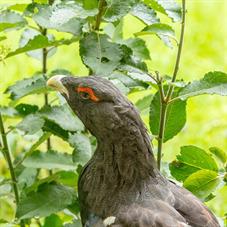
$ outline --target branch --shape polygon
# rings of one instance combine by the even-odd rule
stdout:
[[[168,89],[166,97],[163,96],[163,89],[162,84],[160,85],[159,83],[160,101],[161,110],[160,113],[160,119],[158,139],[158,148],[157,161],[157,165],[160,171],[161,165],[162,151],[164,134],[165,130],[166,118],[167,111],[168,109],[168,105],[171,101],[172,95],[174,90],[174,86],[173,84],[169,85],[169,89]],[[172,80],[170,81],[174,82],[176,81],[177,73],[178,73],[181,56],[182,49],[183,45],[184,34],[185,26],[185,0],[182,0],[182,20],[181,27],[180,40],[178,48],[176,61],[172,78]]]
[[[179,67],[181,56],[183,44],[184,37],[185,23],[185,15],[186,11],[185,4],[185,0],[182,0],[182,18],[181,27],[180,40],[178,48],[177,56],[175,65],[172,79],[172,83],[176,81],[177,74],[179,69]],[[167,102],[171,99],[174,88],[174,85],[170,85],[167,95],[166,100]]]
[[[10,174],[12,180],[13,190],[14,192],[16,205],[18,206],[19,202],[19,193],[18,189],[16,176],[12,162],[12,160],[10,154],[7,138],[5,131],[4,125],[3,122],[1,112],[0,115],[0,128],[2,143],[3,147],[2,151],[7,162],[9,168]],[[23,221],[20,222],[21,227],[24,227],[25,225]]]
[[[101,22],[102,16],[105,10],[106,3],[105,0],[99,0],[99,12],[96,18],[96,22],[95,25],[94,30],[97,30],[98,32]]]

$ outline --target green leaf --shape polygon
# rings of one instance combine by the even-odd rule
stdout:
[[[19,29],[23,27],[27,24],[26,20],[19,14],[15,12],[7,10],[6,11],[2,11],[0,15],[0,32],[3,31],[8,31],[14,29]]]
[[[22,34],[21,36],[20,43],[20,47],[23,47],[27,45],[27,44],[30,40],[36,38],[34,37],[38,35],[42,35],[41,33],[34,29],[25,29]],[[37,49],[39,50],[29,51],[28,50],[27,55],[34,58],[40,60],[40,62],[43,58],[43,53],[42,49]],[[52,48],[47,48],[47,57],[51,57],[52,56],[56,53],[56,48],[54,47],[50,47]],[[53,42],[55,40],[53,35],[49,34],[47,34],[47,39],[48,37],[49,42]]]
[[[160,21],[158,17],[157,19],[157,14],[152,8],[148,6],[143,3],[138,3],[132,8],[130,12],[131,14],[139,19],[145,23],[145,24],[150,25],[155,23],[159,23]]]
[[[37,169],[31,168],[23,168],[23,169],[20,174],[17,178],[19,187],[22,188],[31,186],[35,181],[37,176]]]
[[[52,227],[50,226],[55,227],[63,227],[63,224],[59,216],[55,214],[51,214],[50,216],[46,217],[44,223],[43,227]]]
[[[122,43],[126,45],[130,48],[132,49],[133,53],[133,55],[141,59],[146,60],[150,60],[150,54],[145,42],[145,41],[139,38],[132,38],[128,39],[122,42]]]
[[[107,0],[107,8],[103,17],[106,21],[111,22],[117,21],[118,20],[127,14],[131,9],[137,2],[136,0],[126,0],[128,1],[120,0]]]
[[[67,186],[73,187],[77,187],[78,177],[78,176],[75,172],[71,171],[67,170],[69,171],[60,171],[54,174],[56,176],[55,181],[59,183],[63,184]]]
[[[16,125],[16,128],[22,131],[26,134],[32,135],[33,134],[34,134],[40,130],[41,130],[44,124],[44,119],[43,121],[42,117],[37,114],[29,114],[31,115],[27,115],[20,123]]]
[[[174,22],[180,21],[181,19],[181,7],[173,0],[167,0],[169,1],[163,0],[145,0],[145,3],[155,10],[166,15],[171,18]]]
[[[35,50],[43,48],[51,47],[53,46],[55,47],[63,45],[68,45],[74,42],[78,41],[78,38],[74,37],[70,39],[64,39],[53,41],[49,41],[47,37],[42,35],[36,35],[34,38],[29,40],[25,46],[19,48],[12,52],[8,53],[6,57],[4,58],[8,58],[19,54],[24,53]]]
[[[112,41],[118,43],[118,42],[121,43],[123,39],[123,20],[120,20],[119,23],[108,23],[103,29],[105,33],[106,34],[110,37]]]
[[[220,182],[220,177],[219,177],[217,172],[203,169],[196,172],[189,176],[184,182],[184,187],[186,188],[198,197],[202,199],[204,199],[211,193],[216,189]]]
[[[72,33],[76,36],[81,35],[83,24],[87,21],[83,20],[90,16],[94,16],[98,13],[98,9],[85,10],[82,6],[75,2],[73,4],[69,4],[63,3],[52,5],[54,6],[42,5],[38,6],[38,13],[35,14],[33,18],[39,25],[45,28],[54,29],[58,30],[59,31]]]
[[[147,74],[148,73],[140,69],[130,65],[121,65],[118,69],[123,72],[125,72],[128,76],[134,80],[143,82],[148,83],[148,82],[151,83],[155,83],[156,85],[156,82]]]
[[[224,165],[227,161],[227,153],[219,148],[217,147],[212,147],[210,148],[209,149],[212,154],[214,154]]]
[[[187,98],[203,94],[216,94],[220,95],[225,96],[227,95],[227,74],[222,72],[216,71],[212,72],[210,72],[206,74],[205,75],[201,80],[190,83],[182,89],[179,93],[179,97],[176,97],[183,100],[187,99]]]
[[[66,171],[59,171],[45,178],[40,179],[35,181],[31,186],[25,188],[26,195],[27,194],[38,190],[39,186],[45,183],[51,183],[56,182],[60,184],[64,184],[65,186],[76,187],[77,187],[78,178],[78,174],[75,173],[75,172],[68,170]]]
[[[86,9],[98,9],[98,0],[85,0],[81,1],[83,2],[83,8]]]
[[[10,99],[15,100],[17,100],[25,96],[32,94],[42,93],[47,91],[46,82],[43,76],[41,75],[36,75],[30,78],[27,78],[23,80],[18,81],[13,85],[8,87],[5,92],[6,93],[10,94]]]
[[[177,155],[177,160],[172,162],[169,166],[171,173],[171,175],[180,181],[184,181],[188,176],[197,171],[204,169],[211,170],[217,172],[218,168],[217,164],[211,155],[209,154],[204,150],[198,147],[189,145],[191,146],[185,146],[181,147],[180,155]]]
[[[22,103],[20,104],[18,104],[15,108],[15,109],[20,115],[25,116],[29,114],[36,113],[38,110],[39,109],[37,105],[33,105]]]
[[[93,72],[97,75],[107,75],[111,73],[114,69],[116,69],[119,64],[122,57],[122,52],[119,44],[113,43],[109,41],[108,40],[108,36],[106,35],[99,34],[93,33],[91,33],[87,35],[80,41],[80,54],[85,65],[92,69]]]
[[[0,197],[5,196],[11,193],[12,188],[11,184],[12,183],[5,180],[0,178]]]
[[[67,140],[69,136],[69,135],[68,131],[67,131],[63,129],[57,124],[52,121],[51,121],[47,119],[45,119],[45,122],[42,128],[44,132],[50,132],[55,135],[61,138],[66,141],[67,141]]]
[[[84,127],[82,123],[74,114],[68,106],[66,103],[65,105],[61,106],[55,106],[49,107],[51,106],[46,106],[40,110],[40,113],[44,118],[50,120],[48,121],[52,121],[60,126],[62,129],[70,131],[80,131],[84,130]]]
[[[142,114],[142,112],[144,113],[148,111],[150,107],[151,102],[153,98],[153,95],[148,95],[146,96],[145,96],[137,101],[135,104],[138,109]]]
[[[68,154],[56,152],[57,151],[50,151],[46,152],[34,151],[31,155],[24,160],[23,165],[26,167],[34,168],[53,169],[72,170],[76,168],[76,166],[73,162],[72,160],[72,156]]]
[[[16,214],[17,218],[23,219],[27,218],[31,218],[36,216],[43,217],[47,216],[51,214],[62,210],[72,203],[76,199],[75,192],[72,188],[52,183],[53,184],[46,184],[40,185],[37,192],[33,192],[29,193],[26,197],[22,197],[19,203]]]
[[[8,9],[18,11],[20,12],[24,12],[28,5],[29,4],[13,4],[15,5],[10,5],[8,8]]]
[[[147,88],[148,86],[147,84],[137,80],[135,80],[131,78],[125,73],[117,71],[113,72],[110,76],[107,77],[110,79],[114,80],[118,80],[122,82],[125,86],[131,89],[135,88],[136,87],[142,87]]]
[[[168,47],[172,47],[172,46],[171,42],[169,38],[176,40],[175,37],[175,33],[172,27],[166,24],[160,23],[154,23],[156,24],[152,24],[145,27],[142,31],[135,33],[136,36],[147,35],[157,35]]]
[[[0,112],[2,116],[8,117],[12,117],[19,116],[19,113],[18,112],[15,108],[7,106],[0,106]]]
[[[166,115],[166,122],[164,136],[164,142],[165,142],[172,138],[180,132],[183,128],[186,122],[186,101],[178,100],[177,101],[169,104]],[[150,106],[150,121],[149,126],[150,124],[150,129],[153,135],[158,135],[159,131],[160,113],[161,109],[160,102],[160,95],[158,91],[154,96]]]
[[[51,136],[51,133],[49,132],[44,132],[39,138],[30,148],[26,153],[24,157],[24,158],[30,156],[39,146]]]
[[[92,153],[90,141],[88,137],[82,134],[72,134],[71,136],[70,134],[69,141],[70,145],[75,148],[73,152],[73,162],[76,163],[83,165],[91,158],[91,155]]]

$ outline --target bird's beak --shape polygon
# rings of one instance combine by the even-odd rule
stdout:
[[[56,90],[60,92],[61,93],[67,94],[66,95],[69,99],[69,94],[67,88],[62,84],[61,79],[67,76],[61,75],[56,75],[54,76],[49,79],[48,80],[46,84],[47,84],[47,86],[51,87]]]

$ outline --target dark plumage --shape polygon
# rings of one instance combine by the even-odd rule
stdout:
[[[80,175],[78,188],[82,222],[84,226],[94,227],[103,226],[128,227],[178,227],[183,226],[206,227],[218,227],[219,225],[215,217],[202,202],[191,193],[185,189],[178,186],[162,176],[156,166],[150,143],[150,139],[146,129],[136,109],[131,102],[127,100],[115,86],[108,80],[96,76],[78,78],[55,76],[48,81],[48,85],[54,87],[63,94],[71,108],[83,122],[86,128],[97,138],[98,146],[92,158],[84,167]]]

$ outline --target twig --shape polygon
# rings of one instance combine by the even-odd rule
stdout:
[[[171,102],[172,95],[174,90],[174,86],[173,84],[169,85],[169,86],[166,97],[163,98],[163,89],[162,84],[160,85],[159,83],[160,99],[160,104],[161,108],[160,115],[160,120],[158,138],[158,146],[157,161],[157,165],[160,170],[161,166],[162,150],[163,145],[164,133],[165,132],[166,116],[169,102]],[[184,36],[185,20],[185,0],[182,0],[182,16],[181,29],[180,38],[177,55],[176,61],[172,78],[172,80],[170,81],[174,82],[176,81],[177,73],[178,73],[181,56],[182,49]]]
[[[99,7],[99,12],[96,18],[96,22],[95,25],[94,30],[97,30],[98,32],[101,22],[102,16],[105,10],[106,1],[104,0],[99,0],[99,4],[98,9]]]
[[[14,192],[16,205],[18,206],[19,202],[19,193],[18,189],[16,176],[12,162],[12,161],[9,149],[7,138],[5,131],[4,125],[3,122],[1,112],[0,114],[0,129],[2,141],[3,148],[2,151],[6,160],[8,164],[9,169],[11,178],[12,180],[13,190]],[[20,226],[23,227],[26,225],[24,223],[21,219],[20,224]]]
[[[176,61],[174,69],[174,71],[172,79],[172,83],[176,81],[177,74],[179,69],[179,67],[181,56],[183,44],[184,37],[185,23],[185,15],[186,11],[185,4],[185,0],[182,0],[182,17],[181,28],[180,39],[178,49]],[[167,102],[171,99],[174,88],[174,87],[173,83],[169,88],[167,94],[166,100]]]

